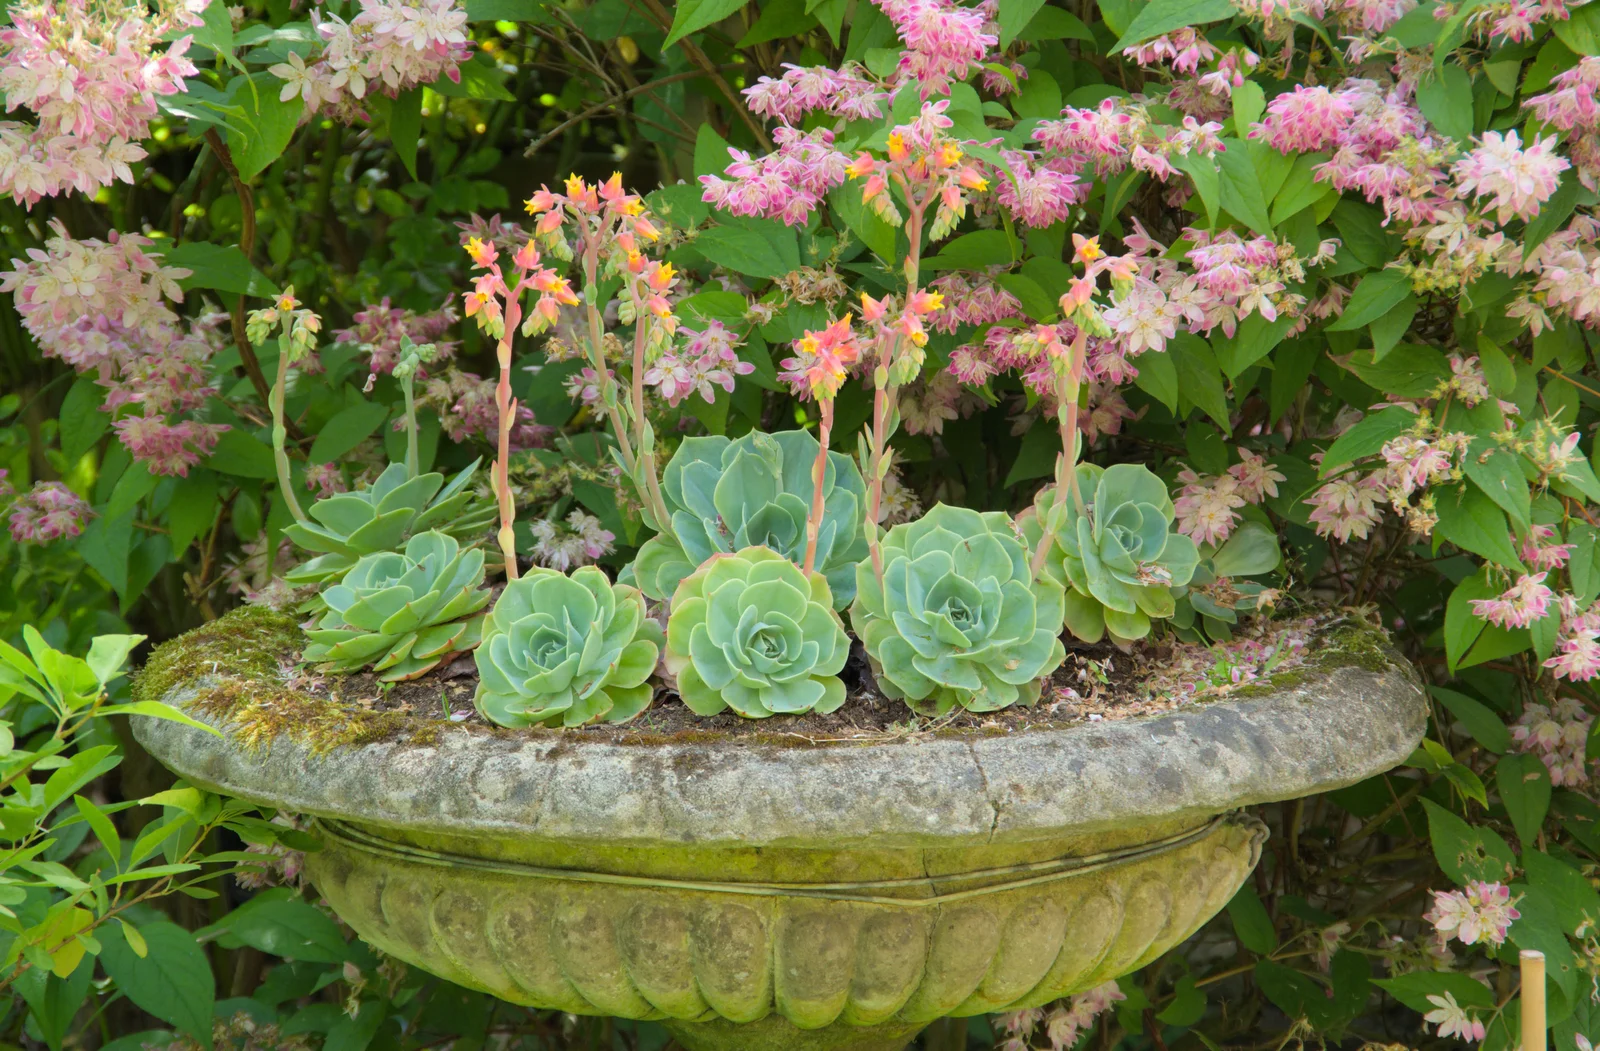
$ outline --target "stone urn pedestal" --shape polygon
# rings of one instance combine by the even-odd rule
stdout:
[[[290,732],[263,740],[215,700],[220,689],[248,708],[254,676],[274,664],[240,657],[237,633],[204,629],[162,668],[161,695],[214,722],[221,738],[171,722],[136,719],[138,739],[176,774],[209,789],[313,817],[324,848],[307,856],[307,872],[333,909],[370,944],[416,967],[514,1003],[581,1014],[662,1020],[688,1051],[899,1051],[931,1021],[1043,1004],[1135,970],[1191,935],[1229,900],[1258,861],[1266,827],[1239,808],[1343,787],[1393,767],[1408,755],[1423,733],[1427,704],[1414,675],[1371,631],[1348,629],[1300,668],[1214,701],[1187,705],[1160,715],[1003,733],[975,729],[823,744],[786,743],[776,725],[770,735],[599,738],[579,732],[505,733],[451,726],[327,749]]]

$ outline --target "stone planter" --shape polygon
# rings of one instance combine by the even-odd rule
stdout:
[[[1189,936],[1225,904],[1257,863],[1266,828],[1238,808],[1347,786],[1402,762],[1422,735],[1427,704],[1413,674],[1368,631],[1348,629],[1325,644],[1314,663],[1222,699],[1151,716],[997,735],[980,731],[798,748],[770,738],[604,741],[569,732],[515,734],[453,728],[324,750],[290,733],[251,746],[214,700],[220,684],[247,701],[251,685],[234,639],[221,632],[190,642],[181,668],[169,660],[159,690],[173,703],[193,702],[228,733],[220,739],[174,723],[136,719],[138,739],[178,775],[216,791],[315,817],[325,848],[307,857],[309,875],[334,909],[369,943],[419,968],[515,1003],[579,1013],[664,1021],[689,1051],[897,1051],[932,1020],[1041,1004],[1135,970]]]

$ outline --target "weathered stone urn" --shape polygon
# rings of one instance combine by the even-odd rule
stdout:
[[[309,874],[332,907],[369,943],[419,968],[515,1003],[578,1013],[663,1021],[689,1051],[897,1051],[932,1020],[1041,1004],[1135,970],[1192,934],[1228,901],[1257,862],[1266,828],[1239,808],[1343,787],[1399,764],[1422,736],[1427,705],[1413,673],[1365,628],[1324,637],[1310,664],[1219,700],[1152,716],[1002,734],[974,731],[798,747],[772,737],[606,740],[575,732],[497,733],[455,727],[412,734],[378,717],[359,722],[351,745],[261,726],[329,725],[327,711],[301,711],[259,650],[273,643],[224,620],[154,659],[144,686],[214,721],[225,736],[140,718],[137,737],[172,770],[199,786],[314,817],[325,848],[307,858]]]

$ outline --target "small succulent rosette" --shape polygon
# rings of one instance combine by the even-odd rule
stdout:
[[[1065,622],[1077,638],[1094,643],[1109,634],[1115,642],[1126,643],[1149,635],[1152,619],[1173,618],[1178,590],[1189,583],[1201,558],[1194,540],[1174,530],[1175,510],[1164,483],[1144,465],[1118,464],[1108,468],[1088,464],[1077,467],[1077,479],[1087,513],[1080,513],[1069,494],[1057,504],[1055,487],[1047,487],[1036,499],[1034,508],[1018,520],[1024,536],[1036,544],[1043,528],[1055,537],[1043,571],[1066,585]]]
[[[762,718],[777,714],[827,713],[837,710],[845,700],[845,686],[838,677],[848,657],[849,643],[826,578],[814,571],[809,577],[785,556],[763,547],[747,547],[737,552],[715,556],[677,585],[667,629],[665,666],[676,678],[681,699],[698,714],[708,716],[729,709],[746,718]]]
[[[505,587],[488,618],[481,643],[474,656],[481,679],[474,700],[479,711],[492,722],[506,727],[575,726],[601,721],[619,723],[631,719],[650,706],[654,688],[648,681],[658,662],[663,634],[660,624],[646,615],[644,598],[635,587],[611,583],[600,569],[587,565],[568,575],[538,567]]]
[[[857,598],[850,611],[853,625],[871,659],[881,689],[926,714],[943,714],[958,705],[973,711],[990,711],[1039,699],[1043,681],[1066,659],[1060,636],[1063,617],[1063,590],[1059,581],[1046,576],[1033,580],[1028,555],[1008,516],[1000,512],[985,513],[938,504],[918,521],[894,526],[883,539],[883,580],[881,586],[869,561],[858,566]]]
[[[680,582],[713,555],[762,545],[799,564],[804,560],[807,518],[814,490],[813,471],[820,449],[817,438],[805,430],[774,433],[752,432],[734,440],[719,436],[684,438],[662,475],[664,501],[672,516],[672,531],[646,541],[629,570],[638,586],[652,599],[663,600],[673,595]],[[861,524],[866,485],[851,458],[830,451],[824,472],[824,507],[813,565],[828,581],[835,609],[843,609],[855,595],[855,564],[868,555]]]
[[[289,572],[285,580],[294,585],[321,584],[339,577],[365,555],[399,550],[407,538],[433,528],[462,539],[483,532],[496,513],[492,504],[477,502],[469,486],[477,468],[476,460],[446,485],[442,473],[432,472],[409,477],[405,464],[390,464],[368,488],[318,499],[308,510],[311,521],[291,523],[284,534],[303,549],[323,553]]]
[[[477,646],[484,617],[476,615],[491,597],[484,587],[484,553],[478,549],[462,550],[454,536],[431,530],[410,538],[403,552],[382,552],[361,557],[339,582],[321,592],[327,609],[306,633],[310,641],[302,659],[332,672],[351,672],[370,666],[384,682],[415,678],[437,666],[445,657]]]

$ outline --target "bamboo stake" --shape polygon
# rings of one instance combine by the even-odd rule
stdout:
[[[1541,952],[1523,949],[1520,954],[1522,1051],[1546,1051],[1546,1007],[1545,958]]]

